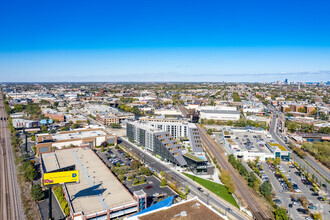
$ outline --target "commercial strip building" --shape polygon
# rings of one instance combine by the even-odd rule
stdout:
[[[149,124],[137,121],[132,122],[128,122],[126,127],[127,131],[127,136],[129,140],[134,142],[140,145],[145,147],[148,151],[152,152],[155,156],[159,158],[177,165],[181,167],[188,167],[196,174],[213,174],[213,167],[210,166],[205,156],[200,140],[197,127],[193,124],[189,124],[183,125],[174,124],[170,127],[170,132],[167,130],[168,126],[166,123],[162,125],[163,127],[159,128],[159,124],[154,122]],[[181,129],[183,133],[186,127],[186,134],[189,138],[191,144],[192,143],[190,150],[183,146],[179,144],[175,137],[171,135],[172,129],[173,127],[173,134],[177,134],[176,129]],[[189,136],[189,132],[192,134]]]
[[[97,128],[93,129],[78,129],[70,131],[66,131],[54,134],[36,134],[36,153],[38,154],[52,151],[53,148],[60,149],[70,146],[76,146],[87,145],[93,147],[100,146],[104,142],[116,145],[117,143],[117,136],[110,133],[106,130],[101,128]]]
[[[35,120],[30,120],[15,118],[16,119],[12,119],[12,123],[14,128],[16,129],[25,128],[33,128],[40,127],[40,122]]]
[[[64,194],[69,206],[71,219],[112,219],[129,215],[144,210],[147,206],[147,194],[142,190],[131,193],[127,190],[95,153],[89,148],[76,147],[73,148],[58,150],[48,153],[42,153],[40,156],[42,173],[48,172],[69,166],[75,165],[75,169],[79,171],[79,175],[80,179],[79,183],[67,183],[62,185]]]
[[[223,131],[222,133],[226,149],[237,158],[239,158],[245,161],[254,160],[258,157],[260,161],[265,161],[269,158],[274,159],[279,158],[283,161],[290,161],[290,152],[286,148],[281,145],[277,143],[266,141],[262,138],[258,138],[264,140],[257,143],[256,144],[256,140],[250,142],[250,139],[248,144],[244,143],[241,143],[241,141],[244,142],[244,140],[238,139],[238,135],[235,140],[234,137],[233,131],[231,135],[229,131]],[[265,132],[260,131],[259,134],[255,132],[253,136],[261,136],[261,134],[265,135]],[[245,139],[251,138],[250,136]],[[246,132],[245,134],[251,134]],[[247,136],[249,135],[244,135]]]

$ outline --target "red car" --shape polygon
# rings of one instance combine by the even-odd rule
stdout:
[[[44,183],[53,183],[53,180],[46,179],[45,178]]]
[[[154,188],[150,185],[149,185],[146,187],[144,188],[147,189]]]

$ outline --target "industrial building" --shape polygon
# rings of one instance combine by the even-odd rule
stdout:
[[[100,146],[104,142],[115,145],[117,144],[117,136],[110,134],[107,130],[100,128],[94,129],[78,129],[70,131],[65,131],[54,134],[36,134],[36,154],[52,151],[53,148],[60,149],[70,146],[76,146],[87,145],[93,147]]]
[[[75,169],[79,171],[80,183],[68,183],[62,185],[64,194],[69,206],[71,219],[113,219],[126,216],[144,210],[147,206],[147,194],[142,190],[130,193],[94,152],[89,148],[76,147],[73,148],[58,150],[48,153],[42,153],[40,156],[42,173],[48,172],[73,165],[75,165]]]
[[[235,121],[240,119],[240,112],[236,110],[218,110],[216,109],[212,110],[206,109],[202,109],[204,110],[200,110],[200,119],[205,119],[209,120],[211,119],[215,120],[226,121],[230,120]]]

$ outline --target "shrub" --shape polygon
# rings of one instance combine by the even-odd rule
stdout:
[[[133,183],[134,185],[140,182],[139,181],[137,178],[136,178],[134,178]]]
[[[162,178],[161,182],[161,186],[165,186],[166,184],[166,179],[164,178]]]
[[[119,175],[118,178],[121,182],[122,181],[125,179],[124,175]]]
[[[31,195],[34,200],[38,201],[43,199],[45,195],[40,185],[38,184],[36,184],[32,186],[31,191]]]

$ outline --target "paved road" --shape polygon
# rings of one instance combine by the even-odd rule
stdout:
[[[230,165],[225,156],[221,151],[220,153],[220,149],[214,141],[208,136],[203,128],[197,124],[196,124],[199,130],[202,142],[205,148],[206,148],[211,152],[222,169],[230,170],[229,171],[234,181],[236,186],[236,190],[238,193],[245,201],[248,204],[249,208],[253,214],[255,219],[270,219],[270,217],[268,213],[261,208],[261,206],[256,199],[254,194],[242,180],[240,176],[239,176],[231,165]]]
[[[0,146],[0,188],[1,192],[0,201],[0,219],[11,220],[25,219],[24,213],[22,208],[22,204],[20,194],[20,189],[17,182],[17,178],[13,155],[11,144],[11,138],[7,120],[3,119],[8,117],[7,116],[4,110],[4,104],[2,98],[2,94],[0,91],[0,116],[3,120],[0,120],[0,139],[1,137]]]
[[[306,157],[306,161],[310,164],[308,164],[296,154],[293,151],[292,153],[294,161],[298,163],[301,167],[305,167],[305,168],[308,173],[314,174],[314,176],[319,180],[317,181],[322,181],[322,184],[326,184],[329,190],[330,186],[314,169],[315,169],[325,177],[326,177],[328,181],[330,178],[330,174],[328,169],[321,165],[312,158],[310,157]],[[272,121],[270,127],[270,133],[275,140],[280,144],[284,146],[289,150],[285,143],[284,142],[276,133],[276,126],[277,120],[276,116],[277,114],[276,111],[274,115],[273,113]],[[311,164],[314,168],[310,167]]]
[[[228,208],[235,210],[230,213],[234,219],[247,219],[246,215],[243,214],[239,211],[227,205],[222,202],[216,197],[211,194],[208,196],[201,192],[197,188],[198,186],[189,178],[175,171],[158,160],[141,149],[132,144],[128,141],[122,138],[118,139],[122,141],[122,143],[128,150],[132,152],[136,155],[145,163],[152,168],[157,172],[163,171],[172,175],[173,178],[177,180],[179,184],[183,187],[188,186],[192,195],[194,196],[198,196],[203,202],[211,204],[216,207],[221,208],[224,212]]]

